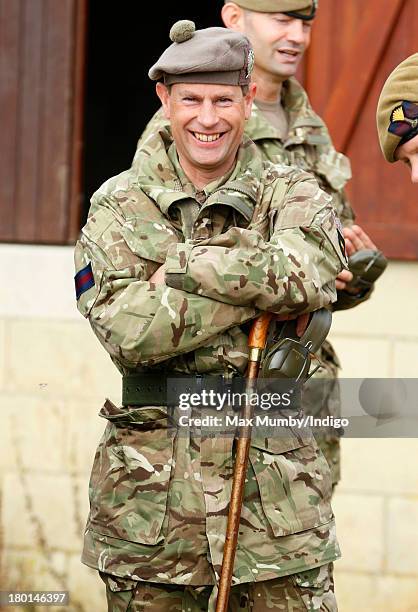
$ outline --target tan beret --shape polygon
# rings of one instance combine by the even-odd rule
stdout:
[[[376,119],[379,140],[383,154],[387,161],[395,162],[394,154],[397,147],[418,134],[418,108],[414,105],[418,105],[418,52],[399,64],[389,76],[384,85],[378,102]]]
[[[186,82],[193,83],[210,83],[245,86],[249,85],[254,61],[254,55],[249,40],[242,34],[226,28],[214,27],[200,30],[196,30],[193,21],[179,21],[171,28],[170,37],[173,43],[150,69],[148,74],[151,80],[163,80],[167,85]]]
[[[233,2],[243,8],[257,12],[283,13],[306,20],[314,19],[318,4],[318,0],[225,0],[225,3]]]

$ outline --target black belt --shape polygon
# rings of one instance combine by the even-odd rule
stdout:
[[[224,392],[229,389],[233,392],[240,392],[244,390],[245,379],[241,377],[226,378],[222,375],[189,375],[177,372],[161,371],[134,372],[123,376],[122,387],[122,405],[127,406],[164,406],[177,403],[171,401],[180,393],[199,393],[206,387],[217,392]]]

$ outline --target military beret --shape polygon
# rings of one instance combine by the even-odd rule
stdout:
[[[199,30],[195,30],[194,22],[182,20],[174,24],[170,31],[170,38],[173,42],[149,71],[148,75],[153,80],[163,80],[168,85],[175,83],[209,83],[231,85],[248,86],[254,62],[254,55],[249,40],[242,34],[225,28],[215,27]]]
[[[231,1],[245,9],[257,12],[280,13],[284,13],[290,16],[306,20],[314,19],[318,5],[318,0],[225,0],[225,4]]]
[[[394,157],[395,151],[398,146],[408,141],[418,134],[418,52],[405,60],[396,67],[385,82],[378,102],[376,120],[377,118],[377,127],[380,144],[383,154],[387,161],[392,162],[396,161]]]

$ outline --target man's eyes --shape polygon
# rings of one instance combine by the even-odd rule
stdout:
[[[290,24],[292,21],[292,19],[290,19],[275,17],[274,20],[275,21],[278,23],[286,25]],[[306,30],[310,30],[312,26],[312,23],[308,21],[303,21],[303,29]]]
[[[186,103],[187,104],[196,104],[200,103],[200,99],[189,96],[184,96],[186,97],[182,97],[182,102]],[[223,97],[216,100],[215,103],[223,105],[228,105],[233,103],[232,99],[227,97]]]

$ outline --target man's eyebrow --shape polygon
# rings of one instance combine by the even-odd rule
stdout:
[[[195,93],[188,90],[180,90],[180,92],[179,92],[181,96],[185,96],[197,98],[200,98],[201,96]]]
[[[225,98],[235,99],[234,93],[230,92],[216,92],[209,97],[214,101]],[[196,93],[186,89],[178,91],[181,97],[188,97],[197,99],[202,100],[204,96]]]

